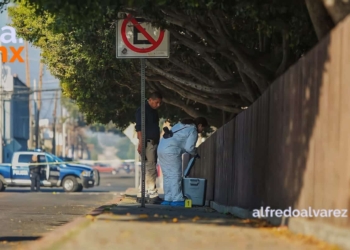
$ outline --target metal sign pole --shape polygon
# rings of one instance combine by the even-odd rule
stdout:
[[[141,207],[145,207],[145,157],[146,143],[145,122],[145,59],[141,58],[141,109],[141,124],[142,142],[141,163],[142,180],[141,184],[142,186],[141,193],[142,194],[141,201]]]

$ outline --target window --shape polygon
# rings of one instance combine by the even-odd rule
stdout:
[[[46,154],[46,158],[49,163],[53,163],[56,162],[54,158],[48,154]]]
[[[38,155],[38,161],[42,163],[45,163],[46,161],[45,155]]]
[[[18,162],[21,163],[29,163],[33,160],[32,159],[33,154],[20,154],[19,157]]]
[[[31,163],[33,154],[20,154],[18,160],[19,163]],[[38,157],[38,161],[41,162],[45,163],[46,161],[45,156],[43,155],[37,155]]]

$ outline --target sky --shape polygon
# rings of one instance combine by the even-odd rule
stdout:
[[[30,78],[31,86],[34,90],[34,79],[38,87],[39,74],[40,50],[30,44],[28,51],[30,74]],[[54,91],[42,91],[42,107],[41,112],[40,119],[48,119],[53,120],[52,116],[54,107],[55,93]],[[44,69],[42,89],[55,89],[59,88],[59,80],[54,78],[47,69],[45,65]],[[25,63],[21,63],[17,61],[13,63],[7,63],[6,65],[11,67],[12,74],[17,74],[19,78],[22,82],[26,83],[26,76]],[[0,14],[0,28],[10,25],[10,20],[7,11]],[[57,115],[59,116],[61,112],[60,99],[57,99]],[[24,46],[24,44],[14,44],[8,43],[7,46],[12,46],[16,47],[20,46]],[[21,54],[23,59],[25,60],[25,50],[23,50]],[[61,95],[61,91],[59,91],[58,95]],[[31,99],[35,98],[32,94]]]

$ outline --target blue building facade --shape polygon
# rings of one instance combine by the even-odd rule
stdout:
[[[28,150],[28,142],[30,134],[29,132],[30,126],[30,115],[29,110],[30,94],[30,90],[25,83],[20,80],[16,75],[7,74],[5,85],[3,91],[2,99],[3,105],[3,127],[3,157],[2,162],[7,163],[11,162],[12,156],[14,152],[21,150]],[[11,71],[8,67],[8,73]]]

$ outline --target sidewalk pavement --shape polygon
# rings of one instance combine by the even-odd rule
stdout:
[[[16,249],[37,250],[78,250],[119,249],[123,250],[140,249],[184,250],[189,249],[259,249],[284,249],[288,250],[335,249],[339,248],[306,236],[292,234],[285,228],[278,228],[270,226],[263,220],[244,220],[236,218],[231,215],[221,214],[207,207],[196,207],[190,208],[155,205],[146,205],[143,209],[136,201],[136,193],[134,189],[128,189],[125,194],[112,204],[101,207],[85,217],[76,220],[64,226],[35,242]]]

